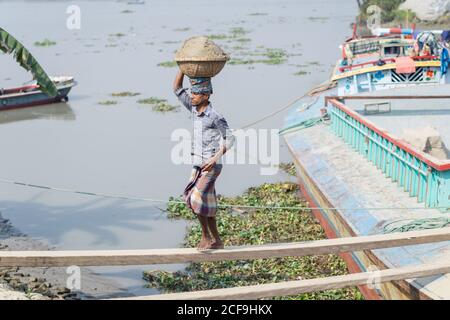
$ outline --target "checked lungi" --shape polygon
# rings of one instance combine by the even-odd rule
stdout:
[[[215,188],[215,181],[220,174],[223,166],[222,164],[217,164],[208,172],[202,172],[201,168],[197,166],[194,166],[191,177],[183,195],[187,206],[197,215],[205,217],[215,217],[217,212],[217,200]]]

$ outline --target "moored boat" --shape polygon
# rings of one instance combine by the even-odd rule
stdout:
[[[21,87],[8,89],[0,89],[0,110],[40,105],[55,102],[59,102],[63,100],[67,101],[69,92],[75,84],[73,77],[64,76],[56,77],[49,77],[45,71],[31,53],[21,43],[5,30],[0,27],[0,51],[12,55],[19,65],[26,70],[31,72],[33,76],[34,82]]]
[[[408,51],[417,44],[417,39],[410,39],[396,35],[347,40],[342,48],[348,52],[338,62],[332,76],[330,89],[305,98],[292,106],[287,115],[282,133],[294,160],[303,196],[308,200],[315,216],[320,222],[328,237],[340,237],[357,236],[441,227],[450,225],[449,209],[450,205],[450,154],[445,146],[450,146],[450,88],[447,71],[448,59],[442,57],[443,47],[429,55],[413,55]],[[351,272],[361,272],[450,260],[450,242],[342,254]],[[450,279],[447,275],[377,284],[375,272],[373,282],[359,288],[367,299],[450,299]],[[441,157],[432,152],[437,140],[443,152]],[[424,143],[419,143],[407,136],[408,131]],[[427,127],[432,127],[432,134],[427,133]],[[352,49],[352,54],[345,48],[346,44]]]
[[[42,91],[37,83],[30,84],[20,87],[8,89],[0,89],[0,110],[5,110],[10,109],[27,107],[53,103],[69,100],[68,94],[72,88],[76,83],[73,77],[64,76],[62,77],[51,77],[51,80],[54,82],[57,89],[57,93],[54,97]]]

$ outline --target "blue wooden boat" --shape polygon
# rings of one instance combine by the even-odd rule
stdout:
[[[313,209],[312,213],[319,220],[329,238],[370,235],[404,230],[412,226],[433,227],[450,223],[450,160],[435,157],[402,136],[405,130],[416,130],[425,126],[432,126],[438,131],[443,142],[450,147],[450,87],[447,74],[441,72],[442,61],[439,56],[412,59],[417,75],[401,74],[401,81],[391,73],[396,71],[396,60],[376,64],[380,59],[366,53],[363,58],[369,63],[358,61],[358,57],[343,69],[342,58],[338,62],[331,83],[324,92],[318,90],[294,104],[287,113],[282,134],[293,157],[302,194]],[[350,272],[362,272],[450,260],[450,242],[439,243],[342,254]],[[359,287],[366,299],[450,299],[450,275],[383,283],[379,285],[369,284]],[[367,48],[383,49],[383,53],[395,52],[398,56],[399,50],[384,50],[385,46],[377,46],[386,41],[387,37],[373,37]],[[398,37],[391,37],[388,42],[398,47],[410,42]],[[385,75],[383,84],[371,81],[380,71]],[[427,73],[434,76],[426,79]],[[392,59],[387,56],[381,59]]]
[[[21,87],[8,89],[0,89],[0,111],[10,109],[28,107],[64,101],[68,101],[69,99],[68,95],[73,86],[76,84],[73,77],[63,76],[65,77],[50,77],[56,86],[57,90],[57,93],[54,97],[42,91],[37,83],[29,84]]]

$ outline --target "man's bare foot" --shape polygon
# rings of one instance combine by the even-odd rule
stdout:
[[[211,240],[210,239],[206,239],[202,238],[197,247],[198,250],[208,250],[211,243]]]
[[[207,248],[208,249],[224,249],[224,245],[222,241],[212,241]]]

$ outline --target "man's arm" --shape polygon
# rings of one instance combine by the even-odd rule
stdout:
[[[183,83],[184,75],[180,70],[177,74],[173,83],[173,90],[175,94],[183,105],[190,111],[192,110],[192,104],[190,96],[186,93],[186,91],[183,87]]]
[[[179,89],[181,89],[183,87],[183,83],[184,75],[180,70],[177,74],[173,83],[173,90],[176,91]]]

